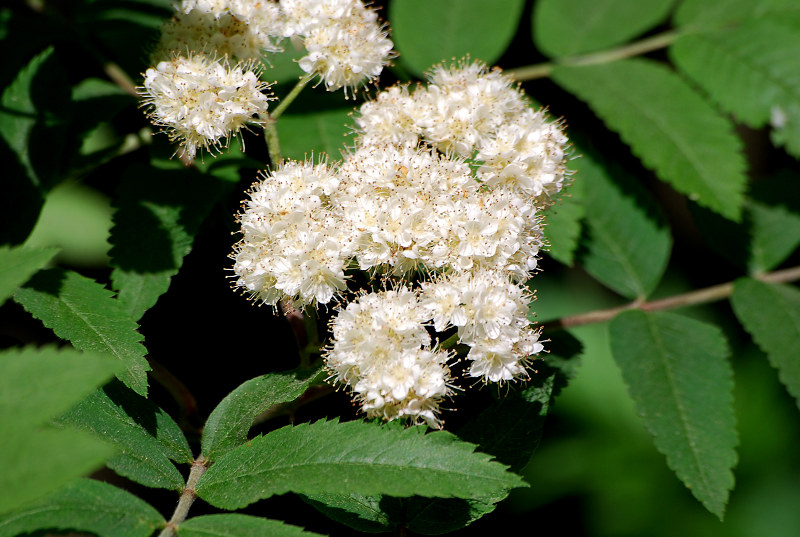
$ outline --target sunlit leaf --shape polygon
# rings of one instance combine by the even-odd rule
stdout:
[[[264,436],[258,437],[222,456],[202,477],[197,486],[198,495],[213,505],[226,509],[236,509],[270,496],[291,491],[308,494],[323,492],[337,493],[384,494],[399,496],[414,495],[471,498],[525,485],[520,477],[507,471],[505,466],[491,461],[489,456],[474,451],[475,446],[458,440],[454,435],[441,431],[425,435],[422,427],[406,429],[384,428],[361,422],[320,421],[315,423],[284,427]]]
[[[301,375],[294,373],[273,373],[252,379],[244,383],[224,398],[212,412],[204,426],[202,440],[202,451],[205,459],[214,459],[220,454],[247,441],[247,434],[257,416],[274,405],[292,401],[302,395],[309,385],[316,380],[316,376]]]
[[[0,444],[0,458],[3,462],[3,471],[0,475],[0,514],[9,511],[52,492],[73,480],[99,468],[115,450],[111,445],[86,432],[72,429],[62,429],[44,428],[29,430],[2,431],[4,440]]]
[[[35,427],[68,410],[98,386],[111,378],[119,364],[109,356],[92,352],[82,353],[70,348],[58,349],[51,346],[38,349],[28,348],[17,350],[7,350],[0,354],[0,423],[4,431]]]
[[[79,350],[103,352],[114,356],[121,362],[117,377],[139,394],[146,395],[148,382],[146,373],[150,368],[145,358],[146,350],[141,343],[143,337],[136,331],[138,326],[126,313],[122,311],[110,292],[97,282],[73,272],[60,269],[49,269],[40,272],[14,294],[14,299],[60,337],[69,341]]]

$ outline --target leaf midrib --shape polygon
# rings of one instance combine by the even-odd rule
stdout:
[[[653,321],[647,316],[647,323],[658,350],[658,354],[661,359],[662,365],[667,376],[668,384],[677,408],[683,428],[686,432],[687,441],[696,467],[706,490],[710,490],[711,486],[707,475],[696,451],[693,430],[689,423],[686,412],[678,395],[679,393],[673,372],[671,367],[669,367],[669,362],[661,335]]]

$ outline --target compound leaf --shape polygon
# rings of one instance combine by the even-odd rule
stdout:
[[[147,394],[147,372],[150,368],[145,358],[146,350],[141,343],[143,338],[137,331],[138,325],[123,311],[112,297],[112,293],[96,282],[74,272],[60,269],[42,270],[14,294],[15,300],[34,316],[39,319],[58,336],[69,341],[80,350],[108,353],[120,360],[122,366],[117,373],[118,378],[142,396]]]
[[[507,471],[505,466],[491,461],[489,456],[474,451],[475,445],[458,440],[454,435],[441,431],[425,434],[422,427],[406,429],[386,428],[360,422],[319,421],[315,423],[284,427],[264,436],[258,437],[224,454],[201,478],[197,486],[198,495],[213,505],[226,509],[237,509],[260,499],[290,491],[306,494],[327,493],[386,494],[396,496],[414,495],[469,498],[496,493],[525,484],[520,477]]]
[[[328,492],[304,495],[303,499],[331,518],[359,531],[373,532],[388,531],[399,524],[418,534],[443,534],[463,528],[495,509],[497,503],[508,495],[507,489],[495,493],[470,499],[452,498],[396,498],[388,496],[371,496],[359,494],[333,494]],[[496,457],[499,462],[510,465],[512,471],[519,471],[529,460],[539,443],[556,377],[555,369],[541,363],[532,385],[522,391],[513,392],[481,413],[477,418],[458,431],[459,438],[477,444],[480,450]]]
[[[617,316],[610,325],[610,342],[613,356],[622,371],[625,382],[647,429],[653,434],[656,446],[667,458],[667,463],[704,506],[721,519],[734,481],[731,469],[737,461],[736,450],[737,436],[732,394],[733,388],[732,370],[726,358],[729,352],[724,336],[717,327],[678,314],[629,311]]]
[[[646,59],[629,59],[607,64],[576,67],[556,67],[552,74],[555,81],[586,102],[610,129],[617,131],[638,157],[662,178],[697,202],[733,220],[740,218],[746,180],[744,172],[745,163],[740,151],[742,142],[733,134],[731,123],[720,115],[682,80],[665,66]]]

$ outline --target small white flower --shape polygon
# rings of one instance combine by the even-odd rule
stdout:
[[[149,115],[154,124],[164,127],[172,140],[179,141],[184,154],[191,160],[199,147],[217,149],[248,124],[260,124],[267,111],[269,96],[263,92],[270,86],[260,81],[257,74],[249,64],[237,64],[231,67],[226,60],[219,61],[200,54],[194,54],[187,57],[176,56],[146,71],[143,87],[140,91]]]

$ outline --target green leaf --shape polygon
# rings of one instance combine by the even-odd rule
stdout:
[[[70,348],[60,349],[45,347],[39,349],[29,348],[18,350],[10,350],[0,353],[0,430],[7,432],[27,428],[32,428],[47,422],[52,418],[65,412],[111,377],[118,365],[111,357],[97,353],[82,353]]]
[[[800,363],[797,352],[800,347],[800,290],[792,286],[766,283],[751,279],[741,279],[736,281],[731,301],[737,317],[759,346],[766,353],[771,365],[778,370],[779,377],[800,408]]]
[[[247,435],[256,417],[274,405],[291,402],[301,396],[312,383],[319,380],[316,375],[308,376],[293,372],[286,373],[273,373],[251,379],[238,387],[221,401],[219,405],[213,410],[204,427],[202,439],[202,451],[204,458],[213,460],[223,453],[247,441]]]
[[[263,498],[291,491],[304,494],[327,493],[386,494],[396,496],[413,495],[468,498],[490,494],[525,485],[520,477],[507,471],[505,466],[491,461],[489,456],[474,452],[475,446],[458,440],[454,435],[441,431],[425,435],[422,427],[406,429],[384,428],[360,422],[321,422],[284,427],[232,450],[221,457],[201,478],[197,486],[198,495],[213,505],[226,509],[236,509]]]
[[[113,447],[90,434],[78,430],[68,429],[60,430],[49,428],[30,430],[2,431],[3,442],[0,442],[0,458],[3,462],[3,470],[0,474],[0,514],[9,511],[56,490],[73,480],[98,468],[114,451]]]
[[[755,182],[745,203],[745,218],[741,224],[734,223],[699,207],[690,205],[691,210],[696,226],[704,236],[709,247],[740,269],[750,274],[760,274],[774,269],[786,260],[800,244],[800,192],[795,187],[798,178],[792,173],[777,173],[767,179]],[[750,239],[744,242],[743,237]]]
[[[280,117],[277,123],[281,149],[284,158],[303,160],[314,156],[318,159],[322,152],[334,159],[338,158],[347,141],[346,135],[352,130],[347,126],[351,121],[350,115],[351,109],[342,109],[326,110],[308,114],[288,114]]]
[[[275,537],[314,537],[320,534],[305,531],[301,528],[283,523],[279,521],[241,514],[216,514],[190,518],[179,525],[177,533],[179,537],[262,537],[266,536]]]
[[[108,353],[120,360],[121,364],[117,377],[139,394],[147,395],[147,372],[150,368],[145,358],[146,350],[141,343],[142,337],[137,331],[138,325],[121,310],[109,291],[96,282],[71,271],[49,269],[40,272],[15,294],[15,300],[34,316],[39,319],[58,336],[72,342],[76,348],[86,351],[95,351]]]
[[[748,20],[734,27],[727,27],[711,31],[688,34],[681,37],[669,48],[670,55],[677,66],[703,88],[720,107],[740,121],[754,128],[760,128],[769,122],[775,107],[786,107],[800,103],[800,76],[797,72],[796,63],[797,52],[800,48],[800,21],[791,24],[784,17],[771,16]]]
[[[4,303],[10,296],[36,272],[49,262],[59,250],[52,248],[0,247],[0,304]]]
[[[506,50],[517,30],[524,5],[524,0],[496,0],[489,2],[482,0],[440,0],[433,2],[422,0],[406,0],[389,4],[389,19],[392,25],[392,38],[400,55],[400,61],[415,74],[421,75],[434,64],[469,55],[492,66]]]
[[[638,157],[662,178],[697,202],[731,219],[739,220],[746,180],[744,173],[745,163],[741,153],[741,141],[732,133],[732,124],[721,116],[683,81],[665,66],[649,60],[629,59],[608,64],[577,67],[556,67],[552,74],[555,81],[586,102],[611,129],[617,131]]]
[[[114,269],[111,276],[114,288],[119,290],[118,303],[136,321],[149,309],[168,288],[172,277],[179,271],[185,256],[191,250],[194,236],[216,201],[225,190],[221,182],[214,177],[187,170],[160,170],[140,165],[135,165],[128,168],[124,174],[115,198],[117,206],[110,241],[113,245],[110,253]]]
[[[790,256],[800,244],[800,213],[793,211],[785,205],[773,205],[754,200],[747,204],[748,219],[751,226],[751,243],[749,265],[749,273],[762,273],[774,269]]]
[[[537,47],[550,57],[563,57],[588,52],[621,44],[643,33],[664,20],[672,7],[673,0],[539,0],[535,5],[533,19],[534,25],[533,34]]]
[[[729,349],[722,333],[717,327],[678,314],[629,311],[617,316],[610,325],[610,344],[614,358],[621,369],[624,379],[648,430],[653,434],[657,449],[665,455],[669,466],[707,509],[722,519],[730,490],[734,483],[732,468],[737,460],[736,450],[737,436],[732,394],[733,388],[732,370],[727,360]]]
[[[395,498],[388,496],[371,496],[356,494],[332,494],[327,492],[305,495],[303,499],[331,518],[359,531],[375,532],[388,530],[399,525],[419,534],[440,534],[455,531],[468,525],[494,510],[497,503],[508,495],[507,489],[492,494],[471,499],[449,498]],[[511,471],[517,471],[526,465],[539,443],[556,376],[556,370],[544,364],[537,364],[537,372],[531,385],[526,390],[513,392],[485,410],[474,420],[458,431],[459,438],[478,445],[480,450],[496,457],[499,462],[510,465]]]
[[[0,517],[0,537],[13,537],[42,530],[70,530],[91,533],[102,536],[125,537],[148,537],[166,521],[153,507],[130,493],[108,484],[88,479],[80,479],[64,487],[33,505],[28,505],[13,512]]]
[[[185,463],[191,462],[192,456],[188,443],[179,427],[168,414],[149,401],[137,395],[118,382],[113,382],[92,394],[63,417],[60,421],[88,430],[101,438],[106,438],[118,447],[120,452],[109,460],[107,465],[118,473],[146,486],[181,490],[185,484],[182,476],[169,459]]]
[[[554,369],[542,363],[536,366],[537,371],[530,386],[522,391],[508,394],[458,431],[459,438],[478,445],[478,449],[493,456],[500,462],[508,465],[512,471],[519,472],[528,462],[540,443],[546,416],[548,412],[556,376]],[[508,491],[501,492],[467,500],[449,498],[428,500],[419,498],[412,498],[404,502],[404,519],[408,528],[412,531],[423,534],[437,534],[453,532],[466,526],[494,510],[497,503],[507,496]]]
[[[568,187],[557,196],[555,203],[547,208],[543,213],[546,225],[544,229],[545,235],[550,245],[548,251],[549,255],[565,265],[572,266],[574,262],[575,252],[578,246],[581,232],[581,222],[586,214],[582,203],[583,195],[582,180],[568,186]]]
[[[663,274],[670,256],[671,242],[670,232],[652,200],[634,178],[617,167],[604,166],[585,152],[578,165],[580,180],[584,189],[584,203],[588,232],[585,244],[586,250],[581,257],[581,263],[590,274],[608,287],[629,298],[645,298],[655,289]]]
[[[702,29],[711,27],[736,24],[757,17],[769,14],[782,13],[789,14],[800,11],[800,7],[795,0],[760,0],[755,2],[751,0],[682,0],[675,14],[675,23],[679,25],[692,25]]]

